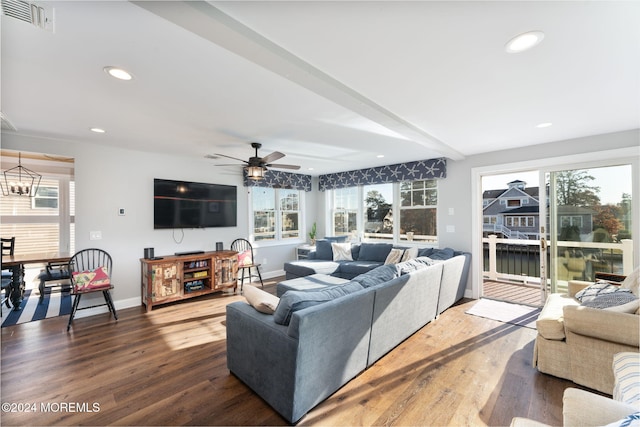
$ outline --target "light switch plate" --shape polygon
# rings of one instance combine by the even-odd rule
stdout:
[[[102,236],[101,231],[90,231],[90,240],[101,240],[102,238]]]

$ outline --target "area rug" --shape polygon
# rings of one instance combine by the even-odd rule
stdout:
[[[69,292],[49,292],[48,288],[41,303],[38,292],[31,289],[27,289],[24,294],[24,298],[21,304],[21,309],[17,311],[7,308],[6,305],[2,307],[2,323],[1,327],[11,326],[23,323],[40,320],[47,318],[65,315],[69,315],[71,311],[72,299]]]
[[[540,308],[501,301],[494,300],[485,298],[481,298],[472,308],[465,312],[468,314],[499,321],[505,323],[536,329],[536,321],[541,310]]]

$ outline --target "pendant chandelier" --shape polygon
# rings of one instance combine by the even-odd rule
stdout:
[[[39,174],[21,165],[21,153],[19,153],[19,163],[18,165],[3,172],[3,178],[1,184],[3,196],[8,196],[13,195],[34,197],[37,193],[42,175]]]

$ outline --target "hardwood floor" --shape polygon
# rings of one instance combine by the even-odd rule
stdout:
[[[75,320],[71,332],[66,332],[66,316],[2,328],[1,379],[2,402],[15,405],[0,414],[1,425],[284,425],[286,421],[226,369],[225,305],[244,297],[215,295],[157,308],[147,315],[142,307],[120,310],[117,323],[107,314]],[[303,426],[390,425],[421,425],[508,425],[514,416],[524,416],[553,425],[562,425],[562,392],[573,383],[539,373],[531,365],[535,330],[464,314],[476,301],[464,300],[423,328],[307,414],[298,424]],[[276,279],[266,284],[265,289],[275,292]]]
[[[488,280],[484,280],[483,285],[483,297],[489,298],[521,304],[535,306],[542,306],[544,303],[541,296],[541,291],[539,286]]]

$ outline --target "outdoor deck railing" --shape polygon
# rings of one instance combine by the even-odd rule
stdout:
[[[595,271],[627,275],[633,270],[633,241],[624,239],[619,243],[580,242],[570,241],[557,241],[558,252],[557,269],[558,280],[564,281],[573,279],[594,280]],[[490,280],[504,280],[528,283],[540,283],[540,240],[503,239],[493,235],[483,239],[484,253],[484,266],[483,273],[484,277]],[[547,276],[550,276],[550,256],[548,253],[547,264]],[[568,262],[573,257],[580,257],[578,262]]]

